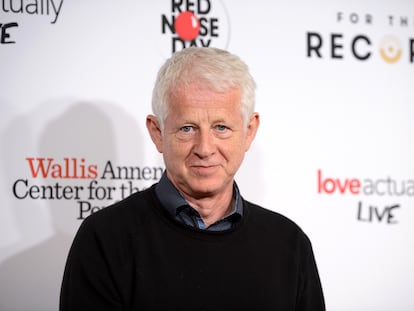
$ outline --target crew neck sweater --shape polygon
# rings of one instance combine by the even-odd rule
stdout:
[[[205,230],[214,231],[221,231],[229,229],[237,223],[243,215],[243,206],[239,190],[237,184],[233,182],[233,193],[232,210],[229,214],[207,227],[198,211],[191,206],[169,179],[165,171],[155,188],[155,192],[163,208],[164,208],[177,220],[190,226]]]
[[[180,223],[169,214],[159,201],[152,186],[94,214],[85,219],[78,230],[68,256],[61,289],[60,311],[105,310],[263,310],[305,310],[314,311],[325,310],[323,295],[318,273],[310,241],[306,235],[294,222],[279,214],[243,200],[244,215],[239,223],[231,229],[223,231],[206,231]]]

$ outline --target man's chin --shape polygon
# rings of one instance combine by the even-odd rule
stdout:
[[[208,197],[213,196],[223,191],[225,191],[225,188],[222,182],[213,182],[200,179],[194,181],[189,185],[192,193],[192,196],[197,197]]]

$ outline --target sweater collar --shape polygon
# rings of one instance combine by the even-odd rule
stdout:
[[[156,184],[155,189],[156,194],[162,205],[168,212],[171,215],[175,218],[183,209],[183,207],[191,207],[187,200],[184,198],[178,190],[172,183],[167,176],[166,171],[165,171],[162,176],[158,184]],[[233,187],[233,207],[231,213],[225,217],[227,217],[236,214],[243,216],[243,205],[241,195],[236,182],[234,182]]]

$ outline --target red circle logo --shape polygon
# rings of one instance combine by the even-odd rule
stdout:
[[[175,20],[174,25],[175,30],[181,39],[189,41],[194,40],[198,35],[200,31],[200,22],[198,18],[191,12],[189,11],[185,11],[180,14]]]

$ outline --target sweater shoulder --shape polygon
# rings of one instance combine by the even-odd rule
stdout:
[[[301,230],[298,224],[291,219],[279,213],[256,204],[249,201],[244,200],[244,203],[251,217],[260,219],[263,223],[276,224],[282,224],[287,226],[293,229]]]
[[[134,193],[127,197],[92,214],[85,219],[80,227],[87,227],[95,231],[105,232],[105,231],[114,233],[117,231],[126,232],[135,227],[139,226],[139,223],[145,222],[147,218],[153,214],[154,196],[155,194],[153,186],[145,190]]]
[[[255,226],[260,227],[262,231],[267,232],[267,234],[275,234],[280,236],[289,237],[301,240],[303,242],[308,243],[310,242],[307,236],[300,226],[294,221],[286,216],[279,213],[245,200],[244,202],[246,210],[249,214],[249,219]]]

